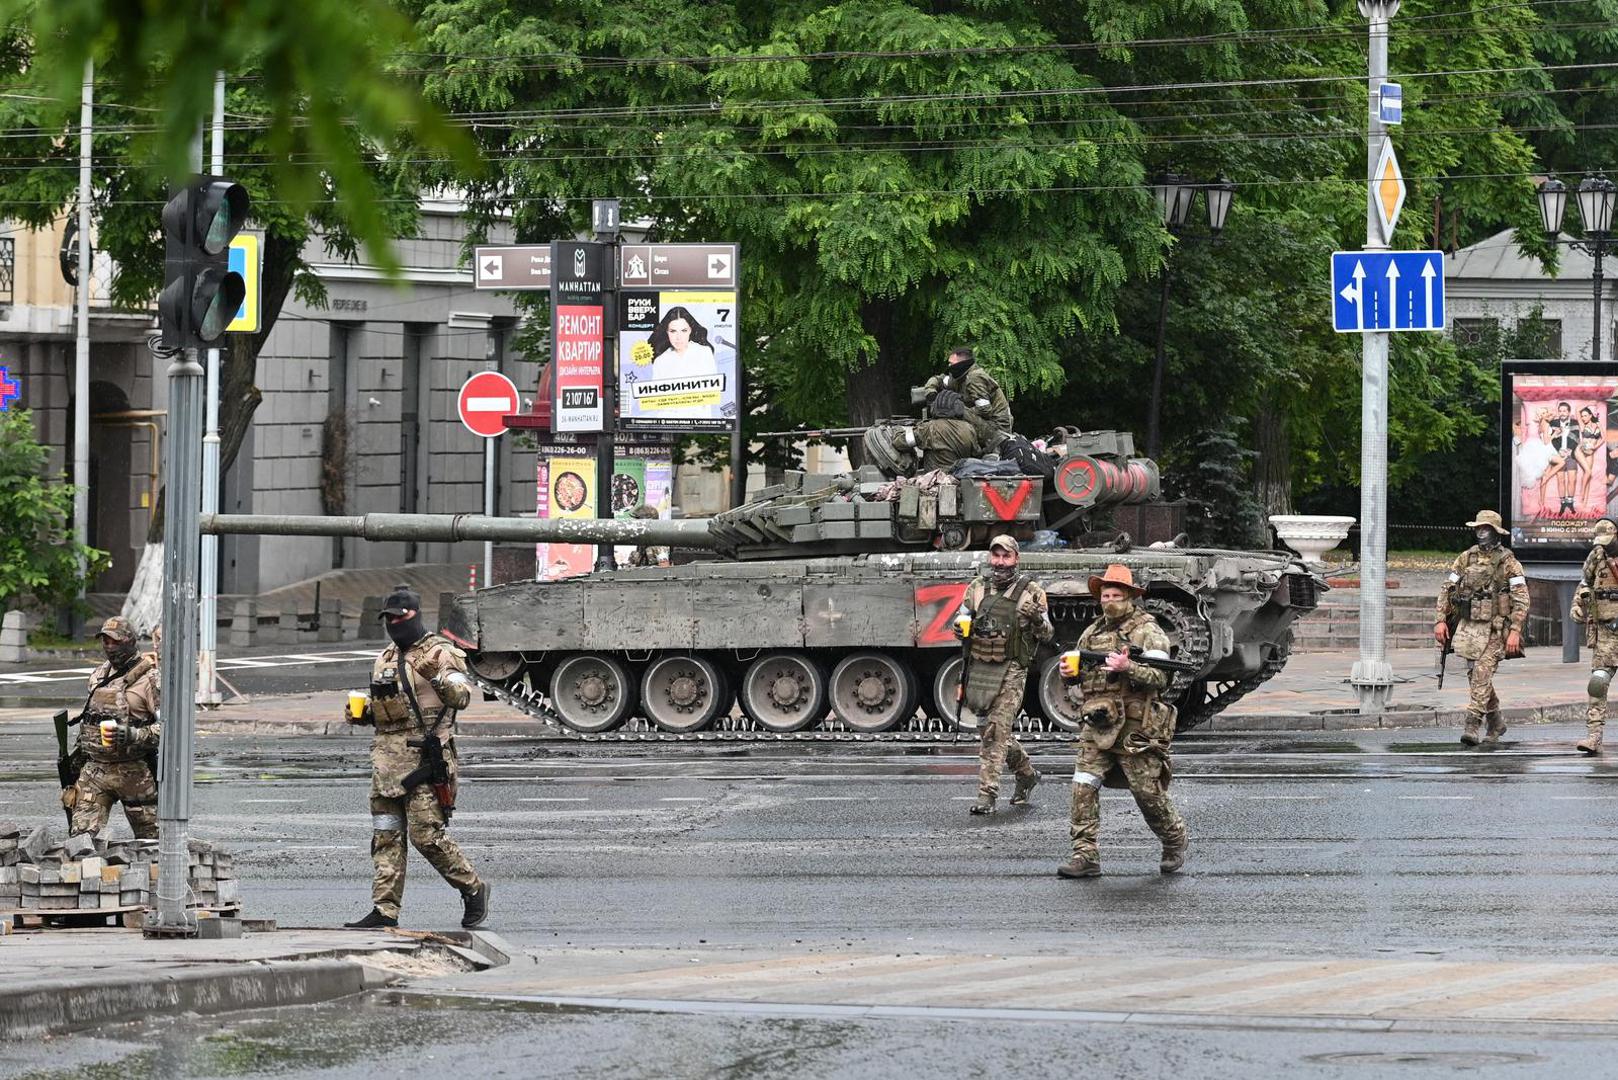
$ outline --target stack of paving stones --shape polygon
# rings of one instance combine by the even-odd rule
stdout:
[[[147,907],[153,903],[158,870],[158,845],[156,840],[115,840],[79,835],[58,840],[48,826],[40,825],[24,837],[16,824],[0,822],[0,910],[13,909],[44,912]],[[234,874],[233,857],[207,842],[193,839],[189,843],[190,907],[236,907],[240,900],[239,884]]]

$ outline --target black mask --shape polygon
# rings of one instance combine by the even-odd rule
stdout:
[[[1491,549],[1498,545],[1500,541],[1500,535],[1492,528],[1479,528],[1476,533],[1477,544],[1486,550]]]
[[[948,365],[948,372],[955,379],[960,380],[972,366],[975,361],[969,360],[962,361],[951,361]]]
[[[407,649],[426,635],[420,612],[402,621],[388,621],[386,626],[389,637],[401,650]]]
[[[137,650],[137,644],[133,640],[119,641],[108,638],[103,638],[103,648],[105,656],[115,669],[121,670],[129,666],[135,658]]]

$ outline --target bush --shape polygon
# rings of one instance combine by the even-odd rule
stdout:
[[[71,522],[75,489],[61,476],[46,477],[48,450],[39,443],[27,410],[0,410],[0,520],[6,523],[0,534],[0,611],[23,608],[42,610],[66,604],[82,615],[87,611],[78,597],[91,581],[111,564],[107,553],[73,542]]]

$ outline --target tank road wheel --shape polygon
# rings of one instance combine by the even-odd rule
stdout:
[[[731,699],[725,674],[713,661],[698,655],[670,655],[653,661],[647,668],[641,683],[643,712],[660,729],[675,733],[696,732],[708,727],[728,710]]]
[[[943,663],[938,669],[931,682],[932,713],[950,726],[958,728],[960,705],[958,696],[963,665],[963,659],[958,654]]]
[[[911,717],[916,708],[917,689],[914,675],[896,659],[878,652],[857,652],[846,657],[836,665],[831,678],[831,705],[834,715],[853,731],[868,733],[882,732]]]
[[[742,710],[760,726],[772,732],[794,732],[817,722],[825,715],[827,707],[827,687],[825,673],[818,663],[804,654],[783,652],[766,655],[754,661],[741,677],[739,697]]]
[[[1078,732],[1082,727],[1079,705],[1070,694],[1060,674],[1058,655],[1046,659],[1040,667],[1037,689],[1040,711],[1045,719],[1060,729],[1071,732]]]
[[[601,654],[585,653],[566,657],[554,669],[550,685],[551,705],[564,724],[571,729],[583,733],[594,733],[608,731],[620,726],[633,711],[636,701],[635,685],[623,663],[613,657]]]
[[[523,666],[522,654],[515,652],[476,652],[468,654],[468,662],[474,673],[491,682],[503,683],[519,673]]]

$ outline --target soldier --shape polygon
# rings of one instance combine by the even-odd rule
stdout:
[[[918,459],[917,472],[922,473],[937,469],[948,470],[962,459],[980,456],[984,451],[984,439],[995,435],[992,425],[967,414],[962,397],[953,390],[945,389],[938,392],[929,406],[930,418],[912,426],[893,428],[891,446],[901,461],[912,455]]]
[[[1171,776],[1170,752],[1177,711],[1162,697],[1170,682],[1166,672],[1131,659],[1128,650],[1135,645],[1146,656],[1168,658],[1170,641],[1153,617],[1136,603],[1146,590],[1135,583],[1129,567],[1113,563],[1102,576],[1089,578],[1089,590],[1101,605],[1101,615],[1078,637],[1077,648],[1107,652],[1105,665],[1069,668],[1080,672],[1085,725],[1080,736],[1073,782],[1070,831],[1073,857],[1056,871],[1063,878],[1086,878],[1101,874],[1098,856],[1100,786],[1129,787],[1146,822],[1163,845],[1159,872],[1169,875],[1182,869],[1187,849],[1186,825],[1166,793]]]
[[[490,887],[481,880],[459,847],[445,834],[458,773],[454,736],[456,712],[470,704],[472,684],[466,673],[465,654],[445,639],[425,631],[420,613],[420,597],[403,583],[385,598],[382,612],[392,644],[384,648],[374,664],[370,692],[357,718],[351,706],[344,714],[353,723],[374,725],[370,802],[373,825],[373,910],[347,928],[397,927],[405,879],[405,835],[442,877],[461,892],[464,906],[463,928],[478,927],[486,918]],[[407,789],[402,781],[440,754],[447,771],[447,781],[423,781]]]
[[[1505,729],[1492,679],[1502,659],[1521,655],[1521,631],[1528,615],[1529,597],[1523,567],[1501,540],[1507,535],[1499,514],[1485,510],[1467,525],[1475,530],[1477,544],[1457,557],[1438,595],[1434,631],[1435,641],[1471,662],[1469,669],[1470,696],[1461,743],[1478,746],[1480,728],[1485,728],[1483,741],[1496,746]]]
[[[955,632],[965,643],[961,712],[964,728],[969,715],[981,718],[979,794],[969,813],[983,815],[994,813],[1002,768],[1008,764],[1017,776],[1011,806],[1026,804],[1040,777],[1011,729],[1023,701],[1027,673],[1038,645],[1054,636],[1045,591],[1026,575],[1017,573],[1020,551],[1017,539],[1003,534],[991,540],[988,574],[976,577],[967,588],[956,617]]]
[[[1609,686],[1618,664],[1618,570],[1611,561],[1618,552],[1618,526],[1610,519],[1602,519],[1595,524],[1592,549],[1584,563],[1580,584],[1577,588],[1570,613],[1573,620],[1586,626],[1586,643],[1592,648],[1592,669],[1588,685],[1587,736],[1576,744],[1576,750],[1593,755],[1601,752]]]
[[[966,410],[987,425],[988,429],[999,436],[985,443],[987,450],[996,448],[1000,439],[1013,433],[1013,420],[1007,397],[997,382],[986,370],[975,364],[973,350],[962,346],[949,353],[947,373],[931,377],[924,385],[929,407],[934,403],[932,395],[943,389],[955,390],[963,398]]]
[[[86,761],[73,787],[64,792],[63,802],[70,809],[72,834],[97,833],[106,826],[113,803],[121,803],[135,837],[148,840],[158,836],[157,815],[156,760],[160,734],[158,667],[154,656],[140,654],[133,625],[120,615],[107,618],[98,634],[106,659],[89,677],[87,704],[79,722],[78,751]]]

